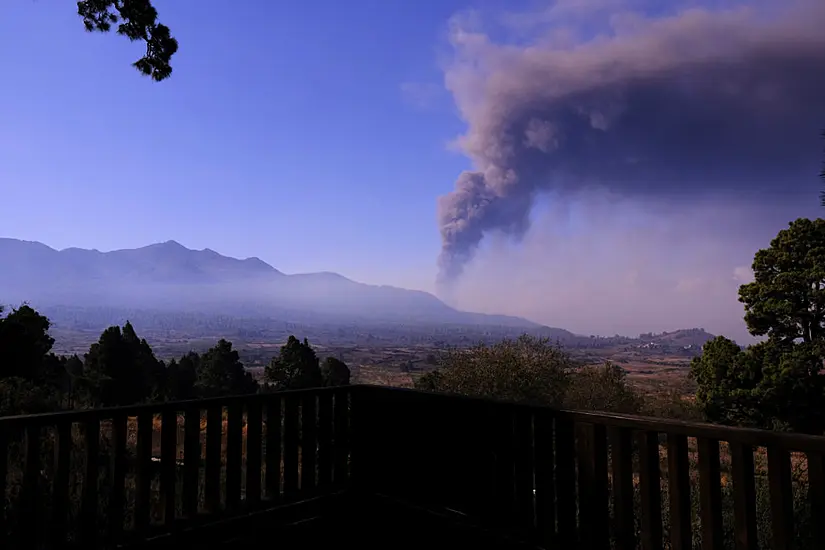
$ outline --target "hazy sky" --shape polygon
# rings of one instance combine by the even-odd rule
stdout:
[[[753,254],[794,217],[819,215],[817,174],[822,157],[818,129],[825,124],[825,6],[821,0],[764,1],[540,0],[372,0],[296,2],[201,0],[155,0],[160,16],[180,42],[172,78],[157,85],[129,66],[142,47],[115,36],[86,34],[71,2],[14,0],[0,18],[0,235],[44,242],[52,247],[129,248],[170,239],[237,257],[258,256],[284,272],[332,270],[361,281],[433,290],[441,265],[441,296],[464,309],[514,314],[584,333],[623,334],[696,326],[742,338],[744,331],[735,289],[747,276]]]

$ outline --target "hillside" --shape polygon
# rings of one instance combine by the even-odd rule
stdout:
[[[232,316],[277,318],[288,321],[339,322],[388,322],[498,326],[542,328],[537,324],[523,318],[458,311],[429,293],[386,286],[367,285],[330,272],[287,275],[257,258],[238,259],[224,256],[210,249],[192,250],[172,240],[139,248],[105,252],[76,248],[56,250],[41,243],[4,238],[0,242],[0,290],[0,302],[10,304],[26,301],[41,307],[61,306],[127,308],[150,310],[218,313]]]

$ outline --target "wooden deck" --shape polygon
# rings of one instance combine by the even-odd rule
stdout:
[[[822,550],[825,540],[825,438],[634,417],[565,411],[371,386],[353,386],[121,408],[0,418],[0,482],[8,499],[0,521],[0,548],[174,548],[205,546],[309,548],[348,544],[402,549],[463,548],[660,550],[727,549]]]

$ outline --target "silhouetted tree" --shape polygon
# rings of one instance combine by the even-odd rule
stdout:
[[[0,319],[0,377],[18,377],[33,381],[42,379],[47,376],[46,370],[48,366],[54,366],[54,362],[48,363],[48,358],[55,340],[49,334],[50,322],[48,318],[40,314],[28,305],[23,305],[18,308],[14,309],[6,316]]]
[[[0,318],[0,415],[43,412],[59,409],[63,389],[68,383],[68,375],[66,369],[67,359],[54,355],[51,351],[54,341],[48,332],[51,325],[49,319],[27,305],[23,305]],[[0,306],[0,314],[5,310]]]
[[[74,408],[83,395],[83,373],[84,365],[82,360],[75,354],[65,359],[65,363],[63,367],[65,374],[60,390],[64,394],[65,403],[67,408]]]
[[[23,305],[0,318],[0,415],[38,412],[79,406],[112,406],[162,400],[181,400],[220,395],[255,393],[258,388],[257,383],[246,370],[231,342],[223,339],[202,355],[193,351],[166,365],[156,358],[152,349],[145,339],[139,338],[132,324],[128,320],[123,327],[112,326],[104,330],[82,359],[77,356],[58,356],[50,352],[55,340],[49,335],[50,320],[27,305]],[[337,365],[330,377],[337,383],[348,379],[348,371],[344,374]],[[317,380],[321,376],[316,361]]]
[[[351,376],[350,370],[344,362],[334,357],[327,357],[321,367],[321,372],[324,386],[340,386],[349,385]]]
[[[254,393],[257,391],[257,383],[246,370],[240,360],[238,352],[232,348],[232,343],[222,338],[216,345],[201,355],[196,370],[197,374],[196,389],[199,395],[205,397]]]
[[[78,13],[82,18],[87,31],[109,32],[113,25],[117,25],[116,32],[132,41],[143,41],[146,45],[146,53],[132,65],[143,74],[149,76],[156,81],[162,81],[172,74],[171,59],[178,49],[178,41],[171,36],[170,29],[157,21],[158,14],[150,0],[82,0],[77,2]]]
[[[17,377],[0,378],[0,416],[23,414],[31,414],[54,411],[57,407],[57,397],[53,389],[28,379]]]
[[[167,367],[163,394],[165,399],[175,401],[180,400],[193,399],[197,397],[196,385],[197,381],[197,373],[200,363],[200,356],[195,352],[191,352],[181,357],[179,361],[171,360]]]
[[[719,337],[705,344],[702,355],[691,362],[691,375],[697,382],[697,403],[709,420],[721,422],[821,433],[825,427],[825,377],[822,372],[825,349],[825,220],[797,219],[772,240],[769,247],[756,253],[753,264],[754,281],[739,287],[739,299],[745,306],[745,320],[750,333],[768,339],[743,350],[732,341]]]
[[[281,346],[279,355],[273,357],[270,363],[265,369],[265,379],[279,390],[319,387],[323,385],[323,378],[316,353],[309,344],[306,337],[302,343],[295,336],[290,335],[285,345]]]
[[[825,260],[825,219],[812,220],[801,218],[790,223],[788,228],[780,231],[767,248],[756,252],[753,264],[754,281],[739,288],[739,299],[745,306],[745,319],[750,333],[756,336],[767,336],[773,340],[792,342],[798,340],[808,343],[822,344],[825,340]]]
[[[102,333],[98,342],[93,344],[84,359],[84,382],[91,400],[105,406],[133,404],[147,400],[157,394],[164,368],[162,363],[156,359],[152,350],[145,339],[139,339],[131,324],[127,322],[122,329],[116,326],[109,327]]]

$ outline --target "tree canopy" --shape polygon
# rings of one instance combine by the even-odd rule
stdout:
[[[41,412],[69,408],[125,405],[148,402],[173,401],[259,392],[259,384],[245,367],[238,351],[229,340],[222,339],[203,353],[191,351],[166,363],[158,358],[146,339],[139,337],[131,322],[106,328],[83,356],[58,356],[51,352],[55,341],[49,333],[51,320],[26,304],[6,312],[0,305],[0,415]],[[267,389],[281,390],[346,385],[350,384],[350,370],[343,361],[330,356],[321,364],[315,351],[307,341],[291,336],[265,369]]]
[[[643,402],[641,397],[628,382],[626,373],[620,366],[608,361],[600,365],[592,365],[586,366],[572,373],[564,400],[565,407],[573,409],[619,412],[626,414],[635,414],[643,412]]]
[[[825,429],[825,378],[822,373],[825,344],[825,220],[797,219],[780,231],[767,248],[757,252],[753,263],[754,281],[740,286],[739,298],[745,307],[745,320],[751,334],[767,338],[761,342],[743,349],[723,336],[704,344],[702,356],[692,359],[691,375],[697,383],[696,401],[710,421],[819,433]]]
[[[172,74],[171,59],[178,49],[178,41],[171,36],[170,28],[158,22],[158,14],[150,0],[82,0],[77,2],[78,15],[82,17],[85,28],[90,32],[109,32],[116,25],[116,32],[132,41],[143,41],[146,45],[146,53],[132,64],[142,74],[149,76],[156,81],[162,81]]]
[[[437,375],[430,375],[419,382],[419,388],[480,397],[495,397],[503,400],[547,404],[561,404],[566,388],[566,374],[574,365],[568,354],[559,348],[551,345],[547,339],[526,335],[514,340],[507,339],[493,345],[481,344],[468,349],[453,349],[446,351],[441,359]]]
[[[0,377],[18,377],[33,380],[45,375],[45,365],[55,340],[49,336],[50,320],[27,305],[22,305],[0,319]]]
[[[342,361],[334,357],[327,357],[324,361],[321,367],[321,371],[323,382],[325,386],[342,386],[349,385],[351,376],[349,367]]]
[[[156,394],[161,383],[164,366],[155,356],[151,348],[145,340],[138,337],[132,325],[128,321],[122,328],[115,326],[109,327],[102,333],[98,342],[92,345],[85,357],[83,374],[92,400],[104,406],[125,405],[144,401]]]
[[[268,382],[272,383],[276,389],[286,390],[323,386],[323,377],[320,369],[318,357],[306,338],[303,343],[291,334],[286,343],[281,347],[279,354],[273,358],[265,370],[265,376]]]
[[[257,385],[241,363],[238,351],[233,349],[231,342],[221,339],[216,345],[208,350],[200,357],[196,369],[196,386],[200,395],[206,397],[250,393],[256,391]]]
[[[164,398],[168,400],[182,400],[193,399],[197,397],[197,383],[198,369],[200,368],[201,356],[193,351],[191,351],[178,360],[172,359],[167,366]]]
[[[749,331],[756,336],[767,336],[773,340],[785,342],[802,341],[808,343],[822,343],[825,336],[823,325],[825,318],[825,220],[798,219],[790,223],[788,229],[781,230],[766,249],[760,250],[756,253],[753,264],[754,282],[740,286],[739,299],[745,306],[745,318]]]
[[[643,409],[643,400],[628,382],[625,371],[610,361],[600,365],[582,366],[575,362],[568,353],[545,338],[524,335],[514,340],[505,340],[492,345],[480,344],[468,349],[452,349],[443,354],[436,369],[418,378],[416,388],[421,390],[451,393],[509,401],[568,408],[626,413],[653,412]]]

